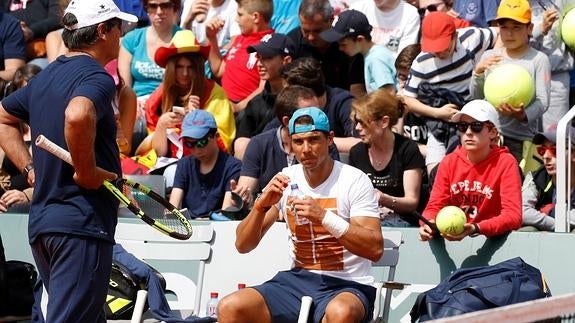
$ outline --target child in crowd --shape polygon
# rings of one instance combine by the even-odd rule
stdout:
[[[253,45],[257,45],[264,36],[273,33],[269,23],[273,14],[273,4],[271,0],[238,0],[237,20],[241,34],[234,38],[229,50],[225,56],[221,56],[216,34],[224,27],[224,22],[221,17],[215,17],[206,24],[206,36],[210,45],[209,60],[210,67],[214,76],[221,79],[221,84],[228,97],[234,104],[234,113],[243,110],[249,100],[260,92],[263,87],[264,82],[260,80],[257,68],[257,59],[255,53],[248,53],[247,48]]]
[[[459,113],[455,114],[452,119],[461,135],[461,146],[457,147],[455,151],[447,155],[439,165],[437,173],[428,204],[423,212],[423,216],[433,223],[439,211],[446,206],[456,206],[462,209],[468,218],[462,233],[457,235],[443,233],[444,237],[449,240],[460,240],[468,236],[473,237],[480,234],[490,237],[518,229],[521,225],[521,179],[518,164],[506,147],[497,146],[499,131],[499,117],[497,112],[491,104],[483,100],[473,100],[466,104]],[[423,224],[419,230],[421,240],[426,241],[433,238],[434,231],[428,224]]]
[[[535,98],[530,102],[524,102],[521,107],[513,107],[506,103],[498,107],[503,138],[503,144],[508,147],[513,156],[520,162],[525,158],[529,158],[527,154],[530,149],[524,149],[525,141],[530,141],[541,126],[541,119],[549,104],[550,78],[550,68],[549,59],[541,52],[536,50],[529,45],[529,38],[533,28],[531,21],[531,9],[527,0],[503,0],[499,7],[496,21],[500,29],[500,35],[503,46],[485,52],[474,69],[470,85],[470,90],[474,98],[484,98],[483,90],[485,78],[489,75],[490,70],[498,65],[513,63],[523,67],[532,75],[535,85]],[[511,78],[508,82],[514,82]]]
[[[364,56],[364,73],[365,85],[367,93],[383,88],[395,96],[397,83],[395,77],[394,56],[385,46],[375,44],[372,40],[371,35],[372,27],[369,23],[366,16],[362,12],[352,9],[341,13],[333,27],[321,33],[320,37],[329,42],[338,42],[340,50],[349,56],[352,57],[360,53]]]
[[[543,162],[543,166],[539,169],[526,175],[522,189],[523,211],[523,226],[519,231],[554,231],[555,225],[555,217],[556,179],[558,172],[556,168],[557,155],[556,146],[557,139],[556,126],[553,126],[549,131],[537,133],[533,139],[533,144],[537,145],[537,151]],[[575,195],[572,191],[569,215],[571,229],[575,228]],[[570,159],[571,169],[575,168],[575,150],[572,150],[572,154]],[[571,172],[570,187],[575,187],[575,172]],[[572,144],[575,143],[575,138],[571,138]],[[571,129],[572,134],[575,131]]]
[[[193,110],[184,117],[182,128],[182,141],[186,156],[178,161],[174,183],[170,196],[170,203],[180,208],[187,208],[192,218],[209,216],[211,212],[227,207],[223,204],[225,195],[231,194],[230,185],[231,180],[238,180],[241,168],[241,162],[218,148],[217,140],[219,136],[215,119],[210,112],[203,110]]]

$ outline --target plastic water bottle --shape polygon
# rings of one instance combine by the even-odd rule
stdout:
[[[244,283],[238,283],[238,287],[237,285],[238,290],[240,290],[246,288],[246,284]]]
[[[208,317],[212,317],[216,318],[217,316],[217,308],[219,299],[218,298],[218,293],[216,292],[211,292],[210,294],[210,298],[207,304],[206,309],[206,316]]]
[[[303,192],[299,189],[298,184],[295,183],[290,185],[290,192],[288,200],[288,203],[292,203],[291,208],[292,213],[294,214],[296,225],[304,225],[309,223],[308,219],[304,217],[299,217],[296,211],[295,206],[292,202],[294,198],[295,199],[300,199],[304,197],[304,196]]]

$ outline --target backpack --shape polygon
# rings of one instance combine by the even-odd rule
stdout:
[[[524,262],[519,256],[494,265],[458,269],[449,276],[436,287],[420,294],[410,312],[412,322],[430,320],[453,316],[480,310],[489,309],[551,296],[551,293],[541,272],[536,268]]]

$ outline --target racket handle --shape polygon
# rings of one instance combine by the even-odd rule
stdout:
[[[300,311],[297,323],[306,323],[308,320],[309,313],[312,302],[312,297],[308,296],[302,296]]]
[[[62,160],[71,165],[73,165],[72,160],[70,153],[47,138],[42,135],[38,135],[35,141],[36,146],[41,148],[51,153]]]
[[[147,291],[145,290],[138,290],[137,295],[136,301],[134,306],[133,313],[131,320],[131,323],[140,323],[142,319],[143,312],[147,297]]]

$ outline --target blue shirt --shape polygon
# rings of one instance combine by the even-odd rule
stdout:
[[[33,141],[40,133],[68,151],[64,135],[64,114],[70,100],[79,96],[87,98],[94,104],[96,112],[96,133],[94,147],[97,166],[122,176],[118,148],[115,141],[116,125],[111,102],[115,94],[115,86],[112,77],[93,59],[85,55],[73,57],[61,56],[30,81],[27,86],[15,92],[3,100],[2,104],[7,112],[29,123]],[[118,200],[106,189],[102,187],[96,190],[83,189],[73,181],[74,168],[46,151],[33,145],[33,160],[35,168],[35,189],[31,204],[29,219],[29,237],[31,244],[40,233],[63,233],[87,236],[113,241],[117,219]]]
[[[291,30],[300,26],[300,23],[298,13],[301,2],[301,0],[273,0],[273,15],[270,24],[272,29],[277,33],[286,34],[291,31]]]
[[[4,13],[0,13],[0,43],[2,47],[0,51],[0,70],[5,70],[4,60],[7,59],[17,58],[25,60],[26,58],[26,44],[24,40],[24,36],[20,25],[20,21],[10,15]]]
[[[179,160],[177,165],[173,187],[182,189],[184,192],[184,198],[182,202],[182,208],[187,208],[192,218],[203,217],[207,216],[210,212],[220,210],[226,191],[230,191],[229,183],[231,179],[238,181],[241,168],[241,162],[237,159],[226,153],[220,151],[214,168],[207,174],[200,173],[200,162],[192,156],[188,156]]]

